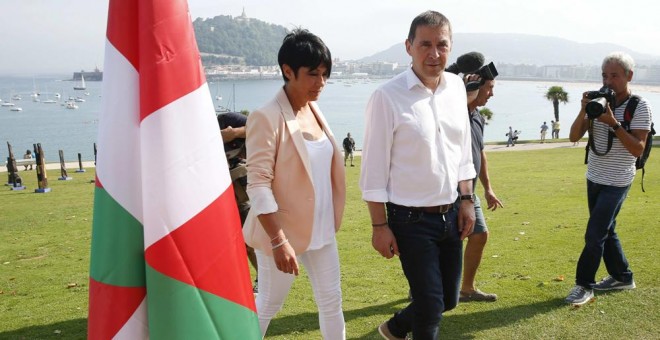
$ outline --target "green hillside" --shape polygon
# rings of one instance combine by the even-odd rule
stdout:
[[[287,29],[282,26],[267,23],[256,19],[240,16],[236,17],[221,15],[213,18],[204,19],[200,18],[196,19],[193,24],[199,49],[202,55],[202,61],[205,66],[216,65],[240,64],[254,66],[277,65],[277,54],[283,38],[287,33]]]

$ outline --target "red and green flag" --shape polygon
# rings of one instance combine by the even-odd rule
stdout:
[[[99,120],[97,167],[91,254],[88,335],[90,339],[261,339],[238,213],[212,101],[203,71],[186,0],[110,0],[106,42],[102,108]]]

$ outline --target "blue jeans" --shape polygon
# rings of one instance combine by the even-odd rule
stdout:
[[[394,315],[388,322],[389,332],[398,337],[403,337],[412,330],[414,339],[437,339],[442,313],[454,308],[458,302],[462,264],[462,243],[457,227],[457,206],[444,214],[433,214],[388,203],[387,208],[389,225],[396,239],[399,248],[401,265],[410,287],[412,302],[406,307]]]
[[[597,272],[602,258],[605,263],[608,273],[616,280],[622,282],[632,282],[633,274],[629,268],[629,264],[625,256],[615,229],[616,223],[616,218],[625,199],[630,186],[619,187],[596,184],[588,180],[587,185],[588,202],[590,215],[585,236],[585,244],[577,265],[576,276],[576,284],[590,289],[595,282],[595,276]]]

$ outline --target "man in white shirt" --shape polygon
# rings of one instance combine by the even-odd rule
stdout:
[[[411,330],[415,339],[437,339],[442,313],[455,307],[458,301],[462,259],[462,240],[471,233],[475,220],[472,181],[476,174],[472,160],[470,128],[465,88],[461,79],[456,75],[444,72],[452,43],[450,22],[443,14],[427,10],[412,21],[408,38],[405,43],[407,52],[412,58],[412,67],[381,86],[372,94],[366,110],[366,124],[360,184],[363,199],[367,202],[373,227],[372,246],[383,256],[388,259],[397,254],[409,284],[413,302],[377,328],[385,339],[403,339]],[[459,194],[460,190],[460,203],[456,204]]]

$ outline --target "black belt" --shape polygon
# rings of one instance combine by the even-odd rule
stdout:
[[[453,204],[448,204],[435,206],[423,207],[411,207],[398,205],[393,203],[389,202],[389,204],[396,208],[407,209],[414,211],[421,211],[426,213],[435,214],[444,214],[452,210]]]

